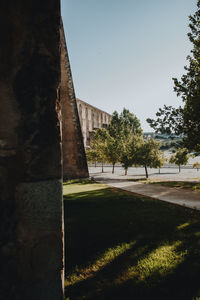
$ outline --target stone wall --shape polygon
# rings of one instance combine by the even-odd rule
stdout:
[[[61,144],[60,128],[59,124],[60,106],[59,98],[60,74],[60,4],[58,0],[19,0],[15,1],[0,1],[0,34],[1,38],[0,57],[1,64],[0,81],[1,108],[0,115],[0,185],[1,189],[0,198],[0,264],[1,268],[0,287],[0,299],[5,300],[59,300],[63,299],[63,231]]]
[[[77,103],[78,110],[81,126],[83,136],[84,144],[85,148],[90,147],[90,142],[93,135],[96,129],[101,128],[107,128],[108,125],[112,117],[111,115],[106,112],[99,109],[79,99],[76,99]]]
[[[79,118],[77,107],[75,94],[70,66],[68,54],[65,39],[64,29],[61,23],[61,92],[62,124],[62,138],[63,160],[63,179],[88,178],[88,170],[82,135]]]

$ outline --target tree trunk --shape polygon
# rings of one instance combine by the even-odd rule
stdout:
[[[115,162],[112,167],[112,174],[114,174],[114,172]]]
[[[95,169],[96,167],[96,160],[95,162]]]
[[[160,167],[159,169],[159,175],[160,173]]]
[[[181,171],[181,165],[179,165],[179,174]]]
[[[127,172],[128,168],[125,168],[125,175],[127,175]]]
[[[145,166],[146,179],[148,179],[148,175],[147,166],[145,164],[144,168]]]
[[[104,171],[104,164],[102,160],[102,174]]]

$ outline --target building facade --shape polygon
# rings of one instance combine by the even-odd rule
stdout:
[[[107,128],[108,125],[111,120],[112,116],[106,112],[95,107],[77,98],[77,105],[79,116],[82,132],[84,144],[85,148],[89,148],[91,139],[95,131],[99,128]]]

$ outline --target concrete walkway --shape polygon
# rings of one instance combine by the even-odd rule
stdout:
[[[109,186],[119,188],[123,190],[151,197],[160,200],[165,201],[170,203],[174,203],[179,205],[191,208],[198,210],[200,210],[200,192],[196,191],[190,191],[182,189],[160,186],[162,185],[145,184],[138,182],[132,182],[124,180],[116,179],[109,178],[97,177],[94,176],[95,180],[101,183],[103,183]]]

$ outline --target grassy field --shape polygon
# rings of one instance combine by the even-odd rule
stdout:
[[[196,300],[200,298],[200,214],[192,210],[176,206],[143,197],[137,197],[129,193],[109,188],[101,184],[86,182],[64,183],[64,193],[66,240],[66,296],[68,300],[84,299],[105,300],[120,299],[145,299],[162,300],[167,299]]]
[[[169,187],[174,187],[184,189],[200,191],[200,183],[198,182],[179,181],[165,181],[153,180],[149,180],[143,183],[152,184],[157,184]]]

